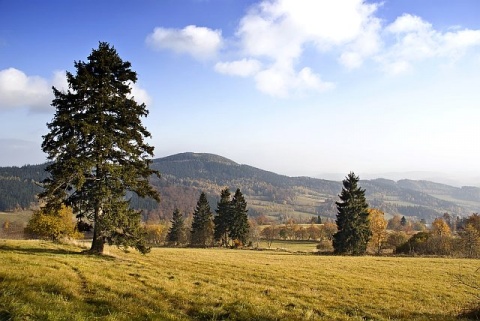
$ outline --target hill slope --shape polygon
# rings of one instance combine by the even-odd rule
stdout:
[[[200,192],[204,191],[209,195],[212,209],[216,208],[216,202],[222,188],[228,187],[232,190],[240,188],[248,201],[250,215],[263,215],[284,219],[288,217],[303,220],[319,215],[326,217],[334,218],[336,214],[335,202],[341,190],[341,182],[305,177],[290,177],[259,169],[251,166],[239,164],[226,158],[212,154],[183,153],[153,160],[152,167],[161,172],[162,177],[152,179],[152,183],[160,191],[162,200],[159,205],[150,200],[132,199],[132,205],[137,208],[145,209],[145,219],[156,219],[170,216],[176,206],[184,213],[192,213]],[[445,212],[463,216],[480,211],[480,187],[465,187],[459,188],[427,181],[402,180],[396,181],[383,179],[363,180],[359,183],[366,191],[367,199],[371,207],[379,208],[391,215],[397,214],[422,218],[429,221]],[[44,178],[43,165],[0,168],[0,210],[10,210],[17,206],[25,208],[35,201],[35,195],[40,189],[35,183]]]

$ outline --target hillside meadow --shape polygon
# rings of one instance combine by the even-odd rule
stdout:
[[[223,249],[153,248],[148,256],[133,252],[126,253],[111,246],[105,256],[91,256],[80,253],[84,249],[77,245],[56,244],[44,241],[0,240],[0,320],[396,320],[460,320],[456,316],[470,306],[477,294],[473,288],[462,285],[459,280],[474,282],[480,261],[476,260],[440,258],[354,257],[323,256],[280,251],[227,250]]]

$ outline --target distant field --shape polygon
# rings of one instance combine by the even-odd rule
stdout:
[[[0,226],[6,221],[8,220],[10,222],[24,223],[26,224],[30,218],[32,214],[32,211],[28,210],[27,211],[11,212],[4,212],[0,211]]]
[[[300,252],[311,253],[317,251],[316,247],[319,242],[311,241],[295,241],[287,240],[289,241],[278,240],[274,240],[271,245],[270,249],[284,250],[292,252]],[[266,240],[260,240],[258,244],[260,249],[261,248],[265,249],[269,248]],[[258,245],[255,242],[254,246]]]
[[[109,255],[102,257],[80,255],[81,248],[71,245],[57,245],[49,242],[0,240],[0,320],[306,320],[459,320],[454,317],[473,300],[474,290],[459,284],[456,277],[471,278],[480,261],[432,258],[343,257],[308,255],[297,255],[284,252],[243,250],[154,248],[150,254],[143,256],[135,252],[127,253],[109,247]]]

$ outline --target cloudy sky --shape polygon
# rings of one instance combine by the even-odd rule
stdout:
[[[355,172],[364,177],[374,173],[428,171],[449,174],[469,173],[480,177],[480,0],[386,0],[382,1],[344,0],[153,0],[129,1],[0,0],[0,166],[42,163],[46,159],[39,148],[43,137],[47,132],[46,124],[53,116],[51,87],[66,88],[65,71],[75,72],[73,61],[85,60],[99,41],[110,42],[138,74],[138,82],[131,88],[136,99],[147,103],[150,114],[143,122],[152,134],[156,157],[189,151],[220,154],[237,162],[292,176]]]

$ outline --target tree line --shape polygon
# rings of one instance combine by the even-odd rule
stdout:
[[[188,244],[194,247],[208,247],[217,244],[226,247],[238,247],[246,244],[250,226],[249,225],[247,211],[247,203],[239,188],[231,198],[230,189],[226,188],[221,191],[220,199],[217,204],[216,215],[213,215],[205,193],[201,193],[194,212],[190,229],[187,231],[184,225],[184,219],[177,208],[174,210],[171,222],[171,226],[166,237],[166,241],[170,244],[175,245],[181,245]]]

